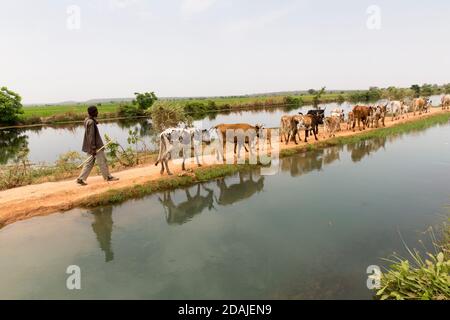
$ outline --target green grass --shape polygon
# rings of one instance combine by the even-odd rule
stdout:
[[[57,114],[69,113],[81,114],[85,115],[88,105],[79,104],[81,105],[62,105],[40,106],[27,106],[23,108],[24,114],[22,115],[24,118],[35,117],[48,117],[53,116]],[[117,103],[108,103],[97,106],[100,113],[113,113],[117,111],[119,104]]]

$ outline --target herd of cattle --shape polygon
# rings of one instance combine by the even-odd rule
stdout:
[[[330,137],[334,137],[337,132],[342,130],[341,124],[345,123],[347,129],[355,131],[356,123],[360,131],[370,127],[377,128],[385,125],[385,118],[389,112],[392,116],[392,121],[409,117],[410,112],[422,114],[430,112],[431,102],[429,98],[417,98],[408,103],[404,101],[390,101],[384,104],[368,105],[355,105],[345,118],[344,110],[334,109],[329,116],[325,116],[325,109],[309,110],[306,115],[299,113],[295,115],[285,115],[281,117],[280,128],[280,134],[281,142],[288,144],[292,139],[297,144],[297,138],[301,142],[301,132],[304,131],[304,141],[308,142],[308,136],[312,135],[318,141],[319,126],[322,125]],[[223,148],[217,148],[217,160],[221,157],[225,160],[223,149],[226,142],[234,143],[234,152],[239,158],[242,147],[252,155],[252,151],[257,139],[267,141],[271,148],[271,130],[265,130],[264,125],[253,125],[242,123],[237,124],[220,124],[208,129],[199,129],[182,125],[164,130],[160,135],[160,145],[158,158],[155,165],[161,164],[161,175],[166,170],[169,175],[171,174],[168,164],[174,149],[182,153],[182,169],[185,170],[185,161],[193,148],[197,165],[201,166],[199,158],[199,152],[203,143],[209,144],[215,139]],[[441,106],[443,110],[450,110],[450,94],[445,94],[441,100]],[[230,131],[233,135],[227,135]]]

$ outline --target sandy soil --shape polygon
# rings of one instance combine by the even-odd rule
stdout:
[[[113,189],[118,189],[162,178],[159,171],[161,169],[151,164],[145,166],[133,168],[114,173],[121,180],[113,182],[106,182],[99,176],[91,176],[88,180],[88,186],[80,186],[76,184],[74,180],[51,182],[14,188],[0,192],[0,227],[21,220],[36,216],[49,214],[55,212],[68,210],[75,207],[81,200],[93,195],[101,194]],[[386,119],[386,126],[388,127],[401,123],[415,120],[442,112],[440,108],[433,108],[430,113],[423,115],[414,117],[410,114],[409,118],[392,122],[388,116]],[[182,174],[180,165],[170,163],[170,168],[174,174]],[[359,131],[353,132],[344,130],[335,136],[341,136],[358,135]],[[321,130],[319,136],[319,140],[324,141],[329,137]],[[292,141],[289,145],[281,144],[282,149],[296,147]],[[315,143],[314,137],[310,137],[308,143]],[[195,163],[191,163],[188,168],[196,167]],[[341,126],[345,128],[345,123]],[[298,145],[305,144],[303,142]],[[165,173],[163,177],[167,177]]]

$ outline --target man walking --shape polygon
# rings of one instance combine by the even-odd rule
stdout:
[[[101,173],[103,177],[106,181],[115,181],[120,179],[114,177],[110,175],[107,163],[105,154],[103,150],[97,151],[103,146],[103,142],[99,133],[97,125],[98,123],[96,119],[98,115],[98,110],[96,106],[91,106],[87,108],[88,113],[88,117],[84,121],[85,132],[83,142],[82,151],[87,153],[88,155],[93,156],[83,165],[82,171],[80,175],[77,179],[77,183],[81,185],[87,185],[86,180],[90,173],[94,165],[97,159]]]

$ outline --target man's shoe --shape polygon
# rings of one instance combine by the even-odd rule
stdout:
[[[81,185],[84,186],[86,186],[88,184],[81,179],[77,179],[77,181],[76,182]]]
[[[111,176],[110,175],[107,179],[108,182],[113,181],[118,181],[119,179],[119,178]]]

